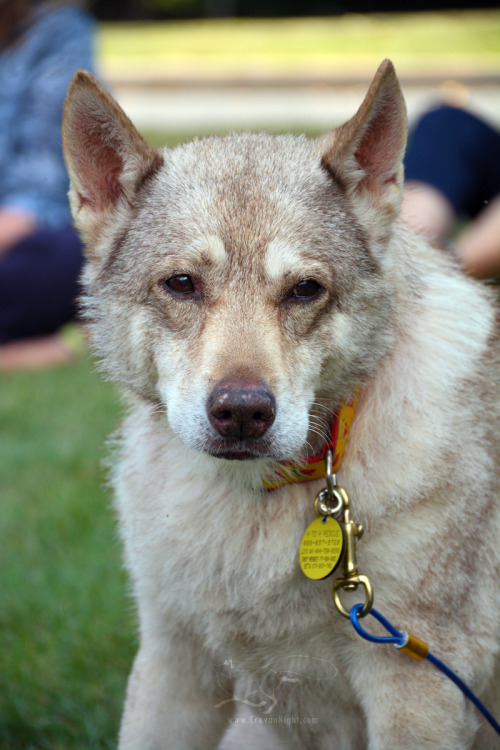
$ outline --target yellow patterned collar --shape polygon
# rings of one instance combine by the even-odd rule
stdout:
[[[333,418],[330,441],[324,444],[317,456],[303,457],[296,462],[292,461],[281,461],[272,473],[263,478],[263,486],[265,490],[273,490],[286,484],[302,482],[326,478],[325,457],[327,450],[331,450],[333,457],[332,473],[338,472],[347,443],[349,431],[354,418],[359,392],[358,388],[356,393],[352,399],[348,401],[344,400]]]

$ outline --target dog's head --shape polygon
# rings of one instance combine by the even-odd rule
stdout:
[[[331,413],[373,369],[385,351],[390,334],[391,288],[388,282],[386,249],[399,208],[406,129],[405,107],[391,62],[383,62],[358,113],[347,123],[319,139],[249,134],[208,138],[159,152],[149,147],[111,97],[89,73],[77,72],[67,96],[63,131],[73,217],[87,247],[84,305],[97,351],[111,377],[141,396],[165,407],[170,426],[187,445],[221,458],[291,458],[315,449],[327,436]]]

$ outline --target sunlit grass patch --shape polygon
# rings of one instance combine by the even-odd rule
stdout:
[[[100,58],[105,68],[132,68],[136,66],[203,66],[200,71],[238,66],[289,68],[295,71],[305,64],[321,65],[327,67],[367,65],[372,67],[385,57],[391,57],[401,68],[409,65],[425,70],[445,61],[474,66],[500,65],[500,11],[496,10],[442,11],[416,13],[347,15],[324,18],[240,19],[199,20],[136,24],[102,23],[98,46]]]

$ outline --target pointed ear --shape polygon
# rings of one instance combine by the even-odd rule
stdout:
[[[119,106],[96,79],[87,71],[79,70],[72,79],[65,101],[63,124],[63,138],[64,154],[71,184],[69,196],[75,224],[88,244],[92,244],[100,230],[116,209],[130,205],[140,184],[161,166],[163,159],[161,155],[147,144]]]
[[[353,118],[343,125],[322,137],[322,164],[343,186],[348,196],[362,198],[362,211],[375,208],[381,221],[386,224],[394,219],[399,209],[403,176],[402,161],[406,143],[407,125],[406,108],[393,65],[386,59],[379,67],[363,103]]]

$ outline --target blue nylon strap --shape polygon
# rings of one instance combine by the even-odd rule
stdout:
[[[398,630],[382,615],[376,609],[372,608],[369,614],[382,624],[391,635],[389,636],[375,636],[364,629],[360,621],[359,614],[364,606],[363,602],[353,606],[350,612],[350,620],[357,633],[366,640],[373,643],[392,644],[398,647],[404,646],[409,638],[406,632]],[[476,707],[490,724],[496,732],[500,735],[500,724],[465,683],[445,664],[431,653],[429,652],[425,658],[435,666],[453,682]]]

